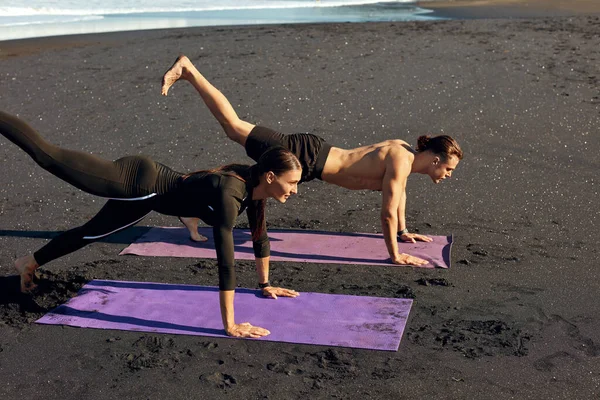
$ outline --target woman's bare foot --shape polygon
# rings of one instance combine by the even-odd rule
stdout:
[[[175,62],[167,72],[163,75],[162,82],[161,93],[163,96],[167,96],[168,91],[173,84],[181,78],[186,79],[186,75],[188,71],[188,67],[192,66],[190,60],[184,55],[180,55]]]
[[[36,286],[33,281],[35,270],[40,266],[32,255],[28,255],[23,257],[18,258],[15,262],[15,268],[20,276],[21,288],[21,292],[26,293],[34,290]]]
[[[199,218],[195,218],[179,217],[179,219],[184,225],[188,230],[190,234],[190,239],[197,242],[204,242],[208,240],[208,238],[198,233],[198,228]]]

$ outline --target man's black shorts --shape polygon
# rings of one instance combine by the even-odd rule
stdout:
[[[301,182],[306,182],[316,178],[321,179],[322,172],[331,147],[325,140],[315,135],[305,133],[283,134],[262,126],[255,126],[246,140],[245,147],[247,155],[254,160],[257,161],[263,153],[271,147],[276,146],[281,146],[291,151],[299,160],[303,169]]]

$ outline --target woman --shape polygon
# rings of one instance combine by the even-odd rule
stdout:
[[[269,334],[269,330],[246,323],[235,324],[233,304],[235,285],[233,229],[236,217],[246,209],[251,230],[260,288],[265,296],[273,297],[280,296],[297,297],[298,293],[292,290],[273,287],[268,283],[269,263],[269,244],[264,216],[265,200],[271,198],[284,203],[290,195],[297,193],[297,185],[301,176],[301,166],[297,158],[289,151],[280,147],[271,149],[253,166],[232,165],[184,175],[144,156],[129,156],[111,162],[86,153],[64,149],[49,143],[23,121],[0,111],[0,132],[32,157],[36,163],[59,178],[88,193],[110,199],[97,215],[84,225],[62,233],[33,254],[16,259],[15,267],[20,275],[22,292],[32,290],[34,272],[40,266],[83,247],[92,242],[133,225],[153,211],[168,215],[186,217],[191,220],[200,219],[212,226],[219,269],[219,283],[221,311],[224,327],[228,335],[239,337],[261,337]]]

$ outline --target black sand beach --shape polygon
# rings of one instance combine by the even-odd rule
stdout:
[[[585,16],[532,19],[205,28],[195,28],[0,42],[0,109],[21,116],[52,142],[113,159],[128,154],[147,154],[179,171],[190,171],[247,159],[240,146],[228,140],[189,85],[176,84],[167,98],[160,97],[160,78],[180,51],[188,55],[205,75],[231,99],[241,117],[286,131],[309,131],[340,147],[353,147],[397,137],[415,143],[421,133],[450,134],[460,142],[466,155],[452,179],[434,186],[428,177],[414,176],[409,179],[407,216],[410,230],[431,234],[454,234],[453,267],[446,271],[352,265],[273,263],[271,282],[300,291],[413,298],[415,302],[398,353],[188,336],[161,335],[37,325],[33,321],[74,295],[85,282],[95,278],[207,285],[217,284],[216,262],[209,260],[117,256],[118,252],[152,225],[178,225],[178,220],[152,214],[138,226],[42,267],[40,293],[34,296],[20,295],[12,260],[38,248],[57,232],[83,223],[101,207],[103,200],[78,192],[39,168],[22,152],[2,137],[0,146],[0,399],[216,399],[220,398],[283,399],[367,398],[398,399],[591,399],[600,396],[599,247],[597,243],[599,195],[598,168],[600,112],[600,17]],[[379,232],[380,193],[349,191],[319,182],[309,182],[285,205],[270,203],[267,216],[271,227],[354,232]],[[238,262],[238,281],[241,287],[255,287],[254,263]]]

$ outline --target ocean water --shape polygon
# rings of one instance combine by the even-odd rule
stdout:
[[[0,0],[0,40],[75,34],[197,26],[238,25],[323,22],[409,21],[434,19],[429,10],[417,7],[409,0],[403,0],[383,2],[372,0],[183,0],[174,2],[170,0]]]

